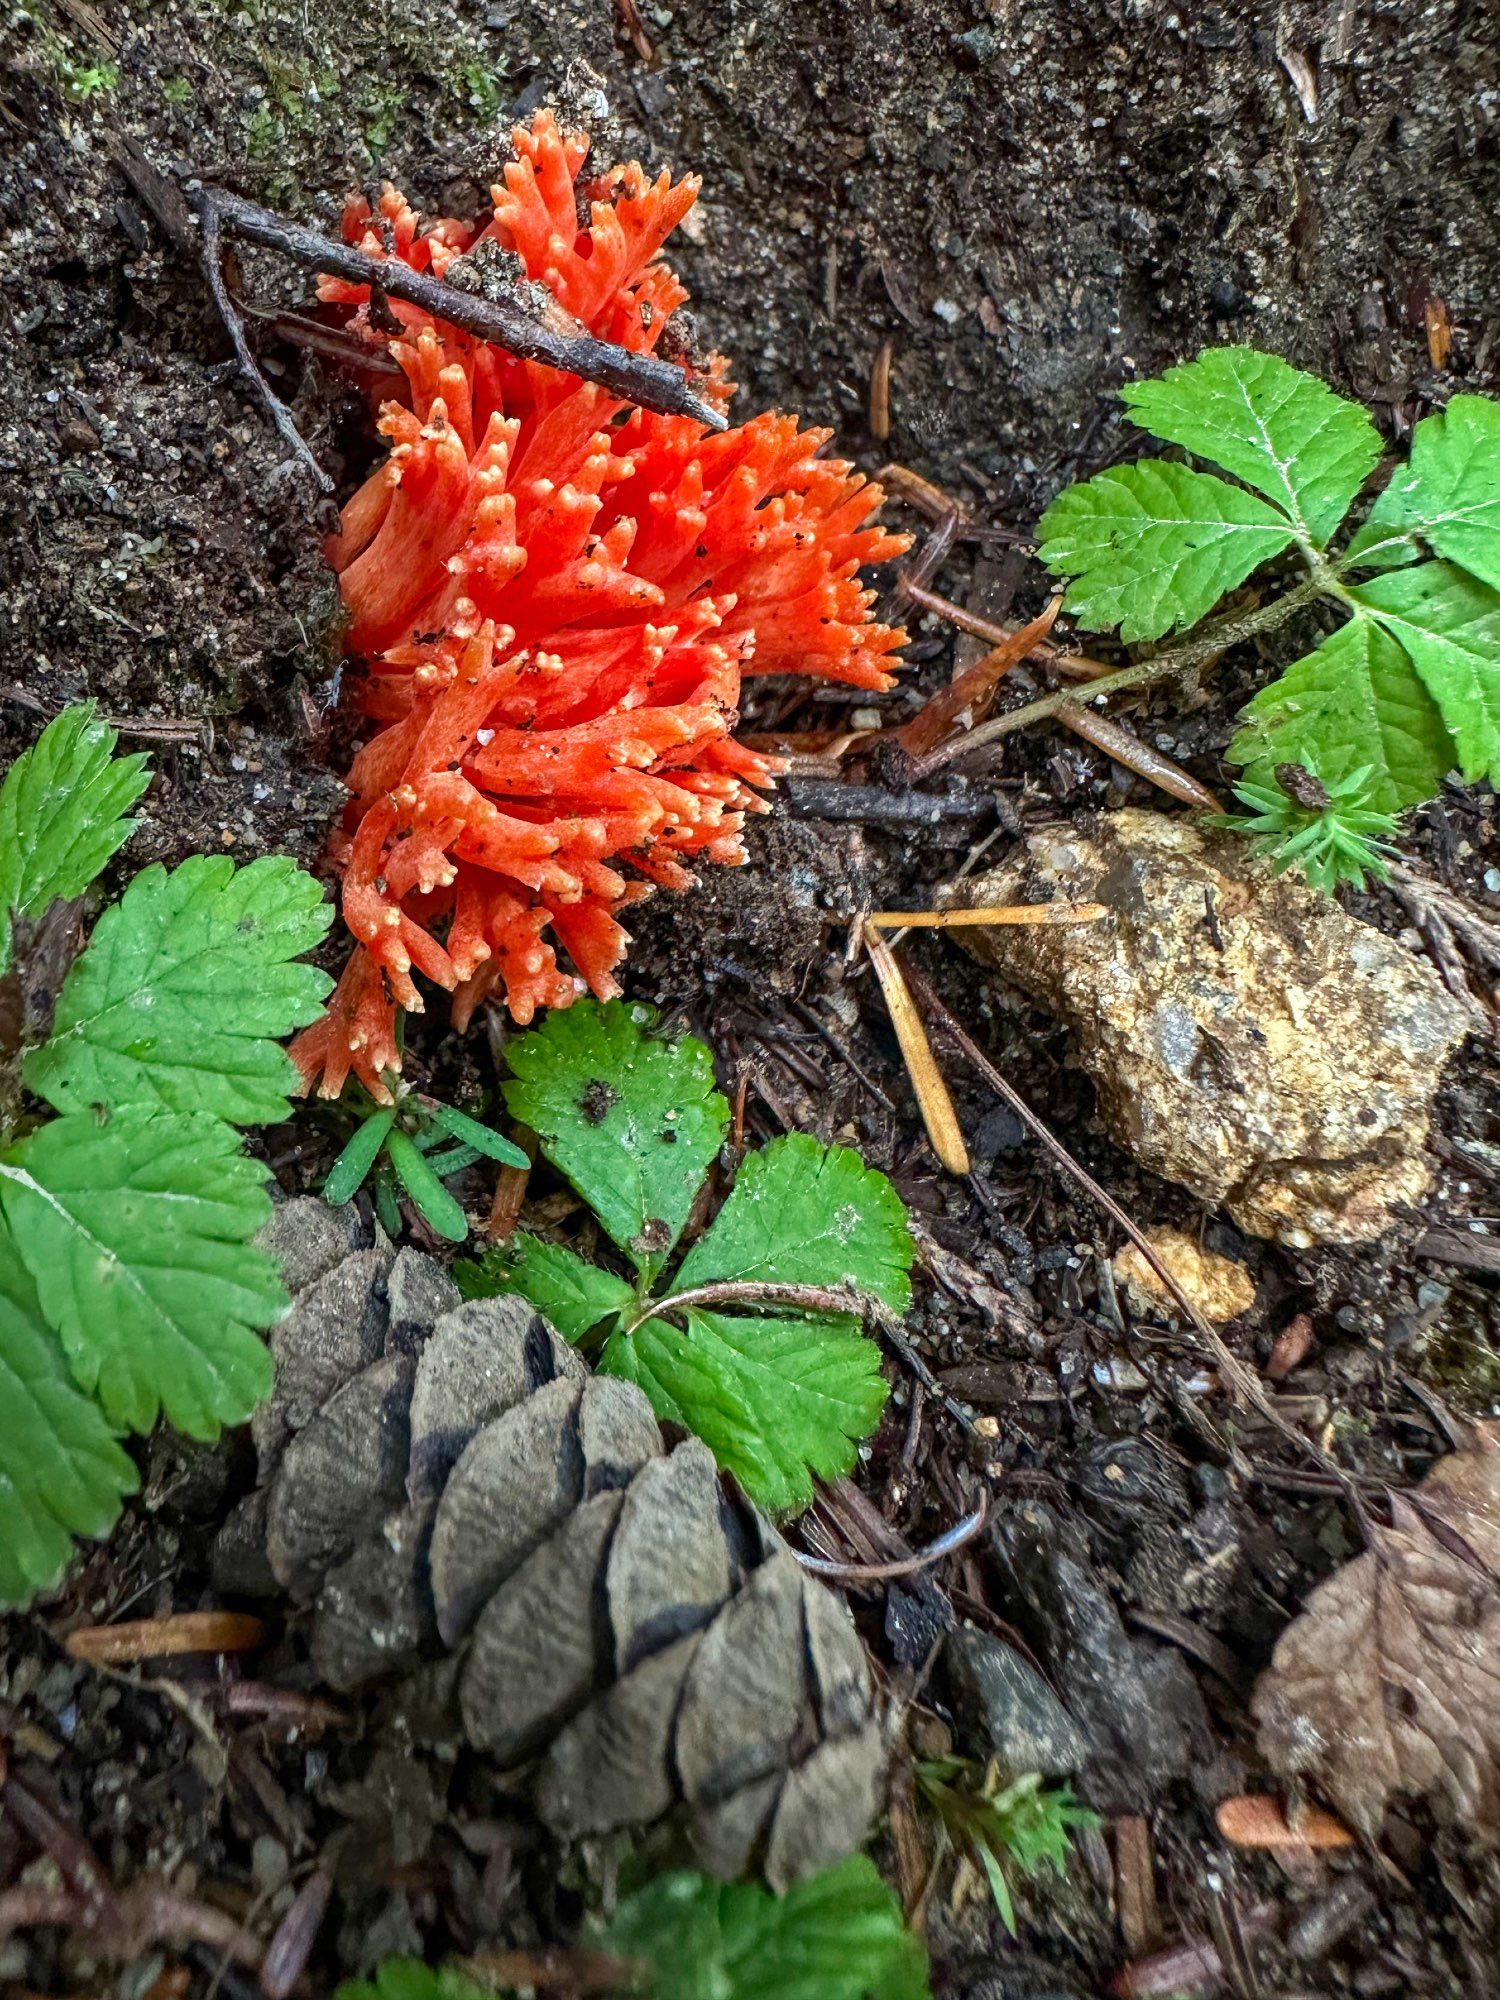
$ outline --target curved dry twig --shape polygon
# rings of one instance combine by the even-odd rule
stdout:
[[[963,1518],[925,1547],[906,1556],[872,1564],[847,1563],[795,1551],[797,1561],[806,1570],[826,1580],[857,1585],[894,1580],[912,1575],[927,1569],[966,1546],[982,1532],[988,1518],[988,1505],[984,1504]]]

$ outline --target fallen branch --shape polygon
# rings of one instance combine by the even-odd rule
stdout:
[[[222,232],[283,254],[310,269],[374,287],[524,359],[539,362],[603,386],[627,401],[663,414],[688,416],[716,431],[728,426],[723,412],[696,391],[691,377],[676,364],[596,339],[585,331],[563,328],[531,309],[519,288],[508,293],[474,292],[412,268],[396,257],[377,258],[284,217],[226,189],[190,186],[184,193],[203,230],[211,217]]]
[[[625,400],[658,413],[687,416],[716,431],[728,425],[722,410],[698,392],[692,377],[674,363],[600,340],[533,307],[520,286],[473,291],[411,267],[396,257],[374,257],[222,188],[190,181],[182,186],[160,170],[128,139],[116,143],[115,163],[180,252],[200,256],[217,309],[230,338],[239,367],[260,398],[278,432],[326,499],[334,487],[258,364],[246,332],[243,313],[224,276],[226,240],[234,238],[278,252],[310,270],[372,287],[377,295],[399,299],[506,351],[598,384]]]

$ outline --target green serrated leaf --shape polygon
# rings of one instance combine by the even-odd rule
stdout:
[[[119,903],[104,913],[61,989],[52,1038],[25,1058],[27,1086],[64,1112],[137,1103],[185,1112],[209,1112],[241,1125],[276,1122],[287,1116],[298,1075],[278,1040],[317,1018],[332,984],[327,975],[297,958],[321,942],[333,914],[316,880],[283,856],[269,856],[238,869],[228,856],[196,856],[169,873],[157,865],[136,876]]]
[[[1420,561],[1424,553],[1413,529],[1410,508],[1411,473],[1409,465],[1397,468],[1366,520],[1351,539],[1343,560],[1350,568],[1386,571]]]
[[[866,1856],[857,1855],[776,1897],[756,1884],[723,1884],[683,1870],[661,1876],[621,1902],[600,1941],[605,1950],[647,1966],[651,2000],[930,2000],[925,1949],[905,1925],[898,1900]]]
[[[1485,778],[1500,782],[1500,593],[1448,563],[1430,562],[1411,569],[1394,570],[1370,580],[1352,593],[1404,648],[1451,731],[1463,777],[1470,782]]]
[[[1419,560],[1421,542],[1492,588],[1500,589],[1500,402],[1476,395],[1456,395],[1442,411],[1426,418],[1415,427],[1409,462],[1397,470],[1349,550],[1349,562],[1358,567],[1386,569]]]
[[[415,1959],[394,1958],[383,1961],[370,1979],[345,1980],[335,1991],[335,2000],[504,2000],[494,1987],[479,1985],[455,1968],[430,1967]]]
[[[117,733],[101,719],[91,701],[68,708],[48,725],[35,745],[15,760],[0,787],[0,974],[8,964],[11,914],[39,916],[52,901],[80,896],[135,828],[129,810],[150,783],[145,756],[113,757]]]
[[[655,1317],[626,1333],[612,1334],[601,1355],[598,1368],[638,1383],[661,1419],[679,1423],[699,1436],[755,1502],[778,1514],[807,1505],[812,1496],[811,1475],[830,1480],[853,1470],[858,1445],[876,1426],[888,1395],[878,1347],[867,1337],[834,1320],[709,1311],[694,1307],[685,1311],[685,1329]]]
[[[0,1491],[0,1609],[17,1609],[60,1580],[71,1560],[74,1537],[100,1538],[108,1533],[118,1516],[123,1497],[137,1490],[139,1476],[96,1405],[74,1386],[58,1337],[46,1323],[36,1291],[10,1231],[0,1222]]]
[[[653,1011],[619,1002],[579,1002],[507,1045],[514,1080],[505,1086],[506,1106],[515,1119],[536,1129],[546,1154],[595,1211],[610,1236],[644,1272],[657,1271],[680,1234],[728,1126],[728,1104],[714,1087],[710,1051],[692,1036],[670,1041],[657,1030]]]
[[[1179,446],[1235,475],[1282,509],[1304,539],[1321,550],[1344,517],[1380,455],[1380,438],[1364,409],[1334,393],[1325,383],[1273,356],[1244,346],[1207,349],[1195,361],[1178,365],[1157,380],[1128,385],[1121,393],[1134,421],[1157,438]]]
[[[747,1157],[730,1195],[708,1233],[692,1248],[671,1283],[674,1291],[727,1280],[801,1284],[824,1287],[854,1284],[900,1314],[910,1303],[909,1268],[915,1254],[902,1201],[885,1175],[865,1165],[857,1153],[843,1146],[824,1146],[808,1134],[792,1134]]]
[[[1230,590],[1292,542],[1294,533],[1284,517],[1259,497],[1214,476],[1160,459],[1113,468],[1065,490],[1045,512],[1038,526],[1039,558],[1052,573],[1072,577],[1062,606],[1087,630],[1118,629],[1124,641],[1154,640],[1174,629],[1196,624]]]
[[[454,1266],[455,1278],[466,1297],[490,1296],[500,1292],[518,1292],[548,1318],[563,1337],[574,1344],[584,1341],[593,1330],[634,1307],[635,1293],[622,1277],[589,1263],[565,1246],[519,1231],[508,1243],[492,1248],[483,1259]]]
[[[132,1106],[101,1122],[88,1113],[56,1118],[0,1159],[0,1205],[33,1279],[47,1320],[57,1328],[75,1380],[97,1398],[110,1422],[145,1433],[163,1410],[174,1425],[196,1438],[214,1438],[222,1425],[243,1422],[272,1385],[272,1357],[257,1332],[278,1320],[288,1303],[272,1262],[250,1242],[270,1214],[265,1166],[242,1155],[236,1133],[217,1118],[146,1111]]]
[[[1372,617],[1358,614],[1266,687],[1242,711],[1242,725],[1229,749],[1231,761],[1258,769],[1294,762],[1317,770],[1326,782],[1338,782],[1363,766],[1370,774],[1362,796],[1375,809],[1393,813],[1436,794],[1458,755],[1439,709],[1404,651]]]

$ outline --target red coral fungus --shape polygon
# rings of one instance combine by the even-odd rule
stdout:
[[[725,432],[625,405],[601,387],[506,353],[395,299],[372,313],[367,289],[326,278],[321,296],[353,309],[352,328],[393,355],[407,376],[407,400],[380,411],[391,454],[348,503],[329,549],[349,614],[348,648],[367,662],[355,699],[378,726],[348,774],[351,797],[335,847],[346,922],[358,943],[325,1017],[293,1049],[306,1082],[336,1095],[351,1069],[379,1097],[382,1071],[397,1068],[396,1008],[420,1009],[414,970],[452,992],[457,1026],[496,988],[520,1023],[588,988],[607,998],[629,939],[618,914],[653,886],[689,887],[691,861],[742,862],[741,823],[779,767],[732,738],[744,676],[795,673],[880,690],[903,633],[875,624],[858,569],[899,552],[905,541],[866,525],[882,494],[843,463],[816,456],[830,434],[769,413]],[[490,263],[537,282],[594,335],[651,353],[687,294],[657,252],[696,198],[696,181],[649,180],[635,164],[580,183],[589,147],[544,113],[514,135],[515,156],[482,227],[444,221],[425,228],[396,191],[348,207],[344,233],[369,253],[481,284]],[[713,360],[711,393],[728,399],[723,361]],[[582,981],[558,966],[560,944]]]

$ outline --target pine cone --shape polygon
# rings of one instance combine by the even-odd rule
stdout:
[[[224,1589],[279,1588],[312,1610],[312,1661],[326,1683],[347,1692],[450,1653],[463,1735],[504,1767],[531,1766],[536,1814],[559,1839],[598,1835],[680,1814],[700,1866],[727,1877],[758,1863],[779,1888],[840,1859],[864,1841],[877,1805],[884,1754],[864,1652],[845,1605],[803,1571],[766,1520],[724,1492],[710,1451],[694,1438],[667,1450],[648,1400],[633,1383],[593,1374],[541,1316],[516,1297],[464,1302],[439,1264],[407,1248],[397,1253],[354,1211],[304,1197],[281,1206],[264,1235],[295,1298],[292,1313],[273,1333],[277,1386],[254,1423],[261,1483],[221,1535],[216,1571]]]

